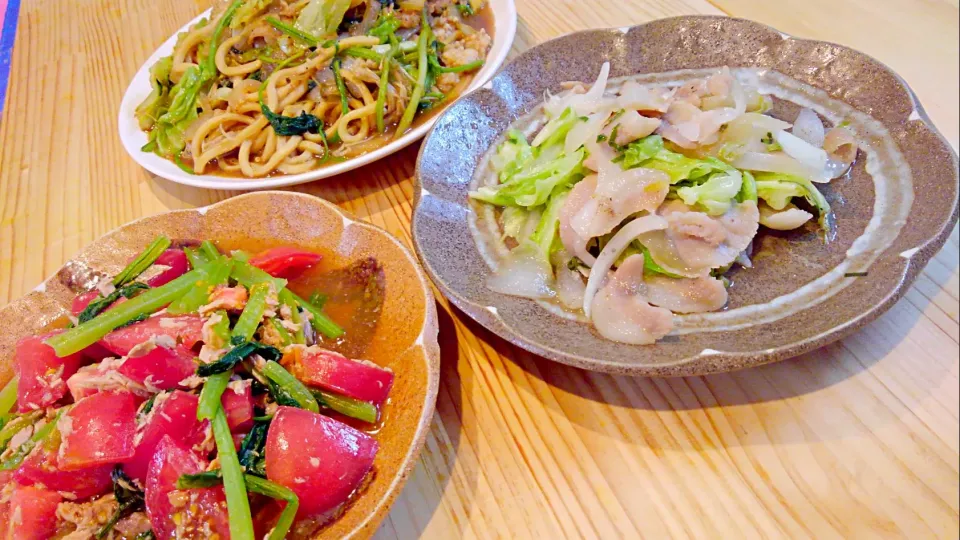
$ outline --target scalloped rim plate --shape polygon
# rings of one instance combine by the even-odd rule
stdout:
[[[261,192],[241,195],[204,208],[167,212],[128,223],[92,242],[34,291],[0,309],[0,316],[7,323],[0,337],[0,380],[4,385],[11,375],[15,342],[65,318],[77,288],[90,280],[91,270],[112,274],[159,234],[181,239],[249,240],[297,245],[325,252],[324,263],[335,269],[368,257],[376,257],[385,272],[385,295],[379,323],[364,356],[395,371],[396,376],[383,428],[376,437],[381,446],[374,465],[375,473],[369,484],[336,521],[322,530],[318,538],[371,537],[415,465],[432,420],[439,383],[440,356],[436,304],[426,277],[413,256],[396,238],[373,225],[355,220],[332,203],[307,195],[285,192]],[[246,225],[258,220],[258,228],[251,232]]]
[[[886,66],[866,55],[840,45],[794,38],[760,23],[727,17],[687,16],[659,20],[637,26],[575,33],[538,45],[513,61],[483,88],[448,108],[425,140],[418,158],[413,221],[414,247],[436,285],[453,303],[484,326],[514,344],[555,361],[590,370],[646,376],[678,376],[730,371],[792,357],[842,338],[875,319],[901,297],[929,259],[941,248],[957,220],[958,166],[955,152],[937,131],[904,81]],[[751,68],[775,75],[775,83],[804,94],[790,101],[813,103],[825,117],[852,114],[867,134],[882,134],[882,138],[860,140],[869,150],[847,179],[835,181],[827,189],[838,219],[838,239],[823,247],[814,236],[768,236],[779,264],[791,264],[789,273],[761,261],[732,290],[729,310],[704,316],[679,316],[679,330],[653,346],[631,346],[603,340],[590,326],[552,314],[534,301],[495,294],[484,286],[494,260],[482,254],[473,238],[482,219],[466,194],[478,181],[487,151],[495,146],[509,127],[539,106],[545,91],[558,91],[563,80],[594,80],[603,61],[611,61],[611,78],[645,74],[683,75],[691,70],[716,67]],[[843,275],[848,251],[859,239],[871,253],[859,261],[869,266],[869,278],[858,279]],[[820,301],[808,293],[803,304],[783,299],[830,276],[834,285]],[[774,111],[793,119],[796,103],[779,102]],[[883,225],[894,229],[884,238],[874,233]],[[784,307],[789,316],[767,309],[771,304]],[[716,321],[736,319],[738,324],[720,327]]]
[[[137,106],[151,91],[149,69],[158,60],[172,53],[179,33],[186,31],[199,20],[210,15],[212,9],[208,9],[180,28],[149,57],[134,76],[123,97],[118,114],[118,130],[121,141],[128,154],[139,164],[152,173],[177,183],[195,187],[225,190],[248,190],[272,188],[301,184],[333,176],[350,171],[388,156],[402,149],[423,137],[432,127],[440,115],[436,115],[417,126],[398,139],[376,150],[349,160],[303,173],[290,175],[278,174],[265,178],[246,178],[219,176],[210,174],[196,175],[186,173],[175,164],[155,154],[141,151],[141,147],[148,142],[147,134],[140,129],[134,115]],[[471,83],[464,96],[489,81],[506,59],[515,37],[517,22],[517,14],[514,0],[489,0],[495,26],[492,46],[486,63]]]

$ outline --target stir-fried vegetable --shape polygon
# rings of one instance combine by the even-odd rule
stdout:
[[[237,345],[217,361],[212,363],[201,365],[197,370],[197,375],[203,377],[226,372],[232,369],[239,363],[252,354],[256,354],[268,360],[278,360],[282,357],[282,353],[277,349],[273,347],[254,342],[248,342]]]
[[[428,66],[427,51],[431,37],[431,30],[427,20],[426,11],[421,16],[421,25],[420,34],[418,40],[418,60],[417,65],[418,77],[409,101],[396,130],[397,136],[405,133],[412,123],[426,89],[428,70]]]
[[[368,402],[358,400],[317,389],[312,389],[311,392],[318,403],[322,407],[329,408],[343,415],[363,421],[372,424],[377,422],[379,414],[376,405]]]
[[[57,423],[65,409],[59,410],[53,418],[34,432],[29,439],[24,442],[14,451],[10,457],[0,462],[0,471],[6,471],[16,469],[37,445],[44,441],[56,431]]]
[[[2,428],[8,415],[15,405],[17,400],[18,377],[14,376],[7,383],[0,392],[0,428]]]
[[[241,540],[254,540],[254,532],[250,508],[243,471],[238,459],[233,440],[224,412],[220,407],[213,418],[211,423],[223,476],[223,480],[227,501],[231,538]]]
[[[121,287],[137,278],[158,259],[171,244],[171,239],[161,236],[156,239],[126,267],[112,279],[114,287]]]
[[[263,368],[263,374],[279,386],[293,399],[298,403],[299,407],[315,412],[319,412],[319,407],[317,401],[304,384],[284,369],[281,365],[274,361],[268,361]]]
[[[351,3],[350,0],[311,0],[301,12],[294,25],[296,29],[309,35],[322,38],[334,35]]]
[[[232,269],[233,260],[225,257],[219,257],[199,270],[203,275],[197,281],[193,288],[178,300],[174,302],[167,308],[167,312],[174,315],[195,312],[208,301],[210,293],[216,286],[225,285]]]
[[[107,537],[119,520],[144,507],[144,496],[143,492],[136,488],[134,482],[124,474],[122,467],[116,466],[111,474],[111,478],[113,483],[113,493],[118,504],[118,508],[114,514],[101,529],[97,532],[95,536],[98,540]]]

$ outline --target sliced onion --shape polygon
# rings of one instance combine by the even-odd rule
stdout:
[[[563,306],[573,310],[577,310],[582,306],[585,290],[585,286],[583,278],[580,272],[571,270],[565,264],[557,268],[557,277],[556,282],[557,298]]]
[[[774,134],[775,139],[780,145],[785,153],[796,160],[802,165],[812,171],[821,171],[820,176],[822,181],[830,180],[823,172],[827,164],[828,157],[826,152],[821,148],[814,146],[800,138],[786,131],[779,131]],[[816,181],[816,179],[812,178],[810,179]]]
[[[795,121],[793,126],[792,133],[796,136],[817,148],[822,148],[825,136],[825,130],[822,122],[817,113],[808,108],[802,108]]]
[[[813,170],[803,165],[785,153],[775,153],[745,152],[730,164],[738,169],[754,171],[780,173],[797,176],[818,182],[824,182],[825,170]]]
[[[589,142],[595,141],[600,134],[612,111],[608,110],[604,111],[599,111],[589,115],[587,122],[579,122],[571,129],[567,135],[564,148],[567,153],[572,153]]]
[[[812,219],[813,215],[791,204],[787,206],[784,210],[778,211],[772,209],[764,204],[759,206],[760,217],[759,221],[761,225],[774,230],[785,231],[797,229]]]
[[[843,127],[833,127],[826,135],[823,145],[823,149],[828,153],[830,160],[829,165],[831,177],[834,178],[841,176],[846,172],[856,159],[858,152],[858,145],[851,131]]]
[[[597,111],[605,101],[603,97],[606,89],[610,68],[610,63],[604,63],[597,80],[586,93],[578,93],[571,91],[564,94],[549,97],[543,108],[550,117],[554,118],[560,115],[568,107],[572,107],[577,115],[586,115]]]
[[[524,244],[511,251],[500,263],[499,267],[487,280],[487,287],[496,292],[512,296],[536,299],[545,299],[554,297],[552,269],[549,263],[533,244]]]
[[[631,242],[640,235],[651,231],[667,229],[668,224],[661,216],[649,215],[632,221],[619,230],[606,245],[597,258],[596,262],[591,270],[584,295],[583,309],[586,316],[590,317],[592,303],[603,282],[614,263]]]

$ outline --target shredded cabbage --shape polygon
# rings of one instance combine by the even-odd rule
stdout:
[[[560,212],[571,190],[567,186],[560,189],[551,196],[545,210],[542,215],[537,228],[532,237],[532,241],[538,246],[542,254],[548,257],[556,250],[554,248],[560,243],[556,241],[558,239]],[[561,243],[558,247],[562,247]]]
[[[144,101],[136,108],[135,115],[142,130],[148,130],[154,125],[159,117],[165,112],[170,83],[169,76],[172,65],[172,57],[165,57],[156,62],[150,69],[152,91]]]
[[[824,230],[828,230],[827,217],[830,211],[829,203],[812,182],[805,178],[786,174],[774,173],[755,173],[757,196],[766,202],[766,204],[775,210],[782,210],[786,208],[794,197],[803,197],[819,213],[819,221]]]
[[[501,215],[501,221],[503,229],[502,239],[509,237],[521,241],[521,232],[528,217],[529,212],[525,208],[519,207],[509,206],[505,207]]]
[[[662,137],[659,135],[652,135],[630,143],[627,145],[622,155],[621,167],[625,170],[631,169],[639,166],[646,161],[652,159],[665,150]]]
[[[577,122],[583,121],[575,115],[573,109],[568,107],[560,116],[549,121],[540,131],[534,139],[532,143],[532,147],[548,147],[552,146],[558,142],[564,141],[567,135]]]
[[[501,178],[501,184],[494,186],[484,186],[469,194],[472,198],[500,206],[522,206],[528,208],[544,204],[557,188],[570,185],[582,178],[582,163],[585,157],[585,151],[581,149],[576,152],[545,161],[537,160],[528,167],[520,170],[505,181]]]
[[[507,136],[507,140],[498,147],[497,154],[491,157],[491,164],[497,172],[501,182],[507,181],[533,161],[534,157],[532,148],[527,141],[523,133],[516,130],[511,130]]]

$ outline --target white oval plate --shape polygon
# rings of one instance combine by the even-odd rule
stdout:
[[[423,137],[442,114],[436,114],[398,139],[376,150],[349,160],[304,173],[289,175],[279,174],[265,178],[250,178],[187,174],[173,163],[155,154],[141,151],[141,147],[148,142],[147,134],[140,130],[134,114],[135,109],[151,91],[149,69],[159,59],[172,54],[179,33],[185,31],[202,18],[209,17],[211,10],[207,10],[178,30],[150,56],[135,75],[124,95],[119,111],[118,122],[119,134],[125,149],[135,161],[150,172],[174,182],[195,187],[225,190],[248,190],[281,187],[305,183],[343,173],[373,162],[396,152]],[[515,37],[517,16],[514,0],[489,0],[494,20],[494,31],[493,42],[485,64],[470,85],[464,95],[478,88],[490,80],[505,60]]]

